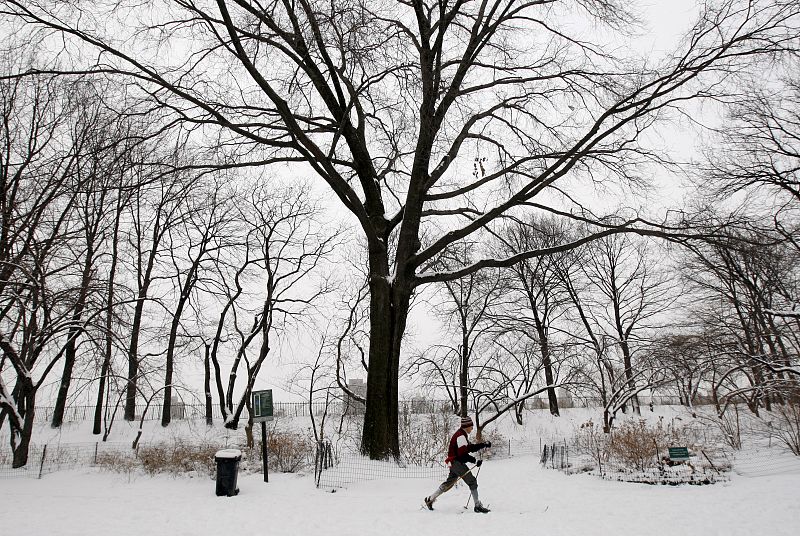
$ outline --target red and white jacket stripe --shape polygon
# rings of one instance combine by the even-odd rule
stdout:
[[[477,451],[485,447],[483,443],[474,444],[470,442],[468,436],[462,427],[454,433],[450,440],[448,448],[448,455],[445,461],[449,465],[454,459],[464,463],[470,462],[475,464],[476,460],[470,453]]]

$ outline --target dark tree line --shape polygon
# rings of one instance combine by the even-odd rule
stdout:
[[[287,186],[264,175],[240,176],[221,165],[200,167],[195,162],[214,162],[218,155],[206,155],[187,138],[160,124],[144,124],[107,84],[98,79],[37,75],[0,80],[0,103],[3,113],[0,164],[0,210],[2,214],[0,306],[0,425],[9,425],[15,467],[26,464],[36,406],[54,404],[51,425],[58,428],[75,396],[89,388],[95,393],[94,433],[107,436],[119,410],[128,421],[142,416],[142,404],[161,406],[162,426],[170,424],[172,397],[185,395],[178,370],[200,360],[208,344],[226,426],[237,427],[254,383],[271,350],[284,333],[308,314],[315,301],[332,287],[317,278],[334,243],[342,238],[324,222],[308,189],[296,184]],[[223,377],[221,365],[232,366],[229,377]],[[54,382],[55,393],[42,388]]]

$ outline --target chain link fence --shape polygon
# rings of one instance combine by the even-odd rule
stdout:
[[[787,449],[775,446],[769,447],[755,447],[744,449],[716,448],[700,449],[694,452],[689,460],[673,463],[666,456],[659,464],[654,461],[652,467],[636,470],[616,466],[612,463],[599,461],[595,458],[579,453],[564,440],[559,443],[545,444],[542,448],[540,462],[544,467],[559,470],[571,474],[583,472],[597,475],[605,479],[656,484],[708,484],[721,481],[729,480],[731,474],[747,477],[757,477],[787,474],[800,474],[800,458]]]
[[[346,415],[363,414],[364,407],[347,400],[337,400],[330,402],[273,402],[274,417],[299,417],[330,415]],[[399,412],[413,414],[453,413],[453,401],[446,400],[412,399],[399,401]],[[197,396],[191,396],[182,401],[173,401],[170,416],[174,419],[206,419],[206,407],[204,403],[190,403],[191,400],[197,400]],[[65,408],[63,422],[80,422],[92,420],[96,409],[94,405],[73,405]],[[602,407],[600,398],[585,397],[558,397],[559,408],[581,408]],[[672,396],[639,397],[642,407],[653,405],[680,405],[680,398]],[[526,410],[549,409],[549,400],[545,397],[532,397],[519,404]],[[162,420],[162,402],[154,399],[144,416],[145,421]],[[48,422],[52,419],[55,407],[51,406],[36,406],[34,422]],[[219,404],[212,404],[212,419],[220,422],[223,418]],[[145,409],[144,405],[140,404],[135,406],[136,421],[140,419]],[[711,404],[709,400],[700,398],[695,402],[696,406]],[[117,409],[117,418],[121,418],[122,408]],[[470,412],[474,414],[474,408],[470,408]]]
[[[449,470],[444,463],[446,453],[442,451],[439,457],[441,461],[427,465],[417,464],[391,460],[387,461],[371,460],[356,453],[335,453],[329,442],[317,443],[315,459],[315,483],[318,488],[326,489],[345,488],[354,483],[375,480],[394,478],[434,479],[445,480]],[[499,440],[493,443],[492,448],[481,451],[481,456],[485,459],[503,459],[518,456],[539,454],[542,442],[538,439],[520,439],[518,440]]]
[[[134,457],[136,453],[131,450],[130,443],[95,442],[97,443],[87,443],[31,445],[28,454],[28,462],[26,466],[19,468],[12,468],[12,455],[10,451],[4,449],[0,450],[0,478],[25,477],[40,478],[44,475],[65,469],[96,466],[99,458],[110,453],[116,456],[123,455]]]

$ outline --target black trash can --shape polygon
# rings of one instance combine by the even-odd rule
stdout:
[[[237,482],[239,463],[241,459],[241,451],[237,449],[224,449],[216,452],[215,456],[216,466],[216,496],[226,496],[230,497],[238,494],[239,490],[237,486]]]

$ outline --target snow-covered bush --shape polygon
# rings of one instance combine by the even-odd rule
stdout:
[[[269,433],[267,442],[268,448],[269,465],[272,470],[287,473],[293,473],[303,469],[313,460],[314,450],[313,442],[303,435],[298,433],[274,430]]]

